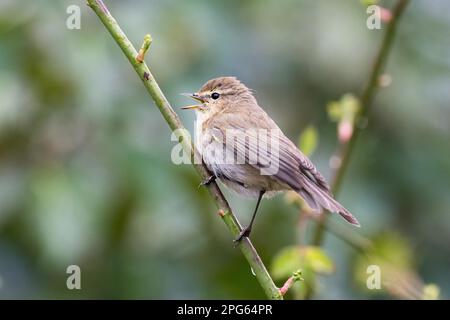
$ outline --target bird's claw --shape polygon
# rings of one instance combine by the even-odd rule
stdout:
[[[216,177],[215,175],[212,175],[208,177],[203,180],[202,181],[199,185],[199,188],[203,186],[207,186],[211,184],[211,183],[215,181]]]
[[[243,229],[240,233],[237,238],[232,241],[237,244],[245,237],[249,237],[249,236],[251,232],[251,228],[250,228],[246,227],[248,228]]]

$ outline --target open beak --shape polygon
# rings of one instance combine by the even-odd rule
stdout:
[[[181,95],[189,97],[194,99],[202,103],[205,101],[196,93],[181,93]]]
[[[189,97],[202,103],[205,101],[199,97],[197,93],[182,93],[181,95]],[[198,109],[202,108],[202,105],[188,105],[190,106],[181,107],[181,109]]]
[[[198,105],[191,105],[182,107],[180,108],[184,110],[194,109],[198,109],[202,106]]]

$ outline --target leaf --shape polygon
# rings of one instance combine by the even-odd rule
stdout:
[[[316,148],[318,144],[318,133],[315,127],[310,125],[303,130],[299,138],[299,142],[298,145],[300,150],[307,156],[308,156],[312,155]]]
[[[336,101],[332,101],[327,104],[327,110],[329,118],[334,122],[338,122],[342,117],[342,109],[340,103]]]
[[[293,296],[297,299],[303,299],[315,290],[317,282],[317,274],[329,274],[335,271],[334,265],[331,259],[320,247],[312,246],[290,246],[281,250],[275,257],[271,266],[271,273],[275,279],[284,281],[291,276],[294,271],[301,269],[302,271],[302,278],[305,280],[300,284],[296,283],[292,287]]]
[[[343,110],[344,114],[349,117],[354,117],[354,116],[358,111],[360,107],[359,99],[352,94],[345,94],[341,99],[341,103]]]
[[[339,101],[332,101],[327,104],[327,109],[328,115],[331,120],[335,122],[339,122],[345,119],[350,120],[352,123],[360,108],[360,104],[359,99],[352,94],[348,93],[341,97]]]
[[[369,276],[368,267],[373,266],[378,267],[381,273],[381,289],[386,289],[396,296],[403,298],[412,298],[405,294],[405,289],[402,292],[403,284],[408,283],[410,287],[417,282],[413,270],[414,261],[413,260],[413,251],[407,240],[398,233],[390,232],[384,232],[372,238],[372,246],[363,253],[359,254],[355,261],[355,279],[362,289],[369,291],[367,292],[375,293],[380,290],[369,290],[367,284],[367,280]],[[419,292],[423,288],[418,288]]]
[[[290,246],[285,248],[279,253],[276,255],[272,264],[271,269],[274,278],[279,279],[284,279],[290,276],[294,271],[299,269],[306,270],[312,270],[314,273],[327,274],[334,272],[334,265],[331,259],[321,248],[313,246],[297,247],[299,246]]]
[[[306,263],[309,265],[314,272],[322,274],[330,274],[334,272],[334,266],[333,262],[329,256],[325,252],[325,251],[318,247],[309,246],[304,248],[304,254]]]
[[[361,3],[366,6],[374,5],[378,3],[378,0],[361,0]]]
[[[435,284],[427,284],[429,285],[425,285],[423,289],[423,299],[426,300],[435,300],[439,299],[440,293],[440,287]]]
[[[302,260],[300,252],[298,246],[290,246],[281,250],[275,257],[272,264],[271,269],[274,278],[279,279],[283,279],[287,278],[296,270],[301,268],[302,264]]]

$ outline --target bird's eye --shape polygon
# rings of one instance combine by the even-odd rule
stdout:
[[[216,92],[215,92],[211,94],[211,98],[215,100],[219,98],[220,96],[220,94]]]

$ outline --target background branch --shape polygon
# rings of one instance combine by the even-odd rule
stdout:
[[[335,196],[337,195],[340,190],[343,178],[347,169],[354,146],[361,130],[357,124],[366,117],[376,92],[379,86],[379,79],[384,69],[393,41],[399,20],[410,0],[398,0],[392,11],[392,18],[389,22],[381,45],[372,67],[368,82],[361,96],[360,101],[361,107],[356,119],[353,123],[353,134],[351,138],[348,142],[341,145],[338,151],[338,156],[340,160],[340,165],[336,170],[332,179],[331,188]],[[313,236],[313,244],[320,246],[324,239],[325,222],[329,213],[326,212],[321,215],[317,226]]]
[[[143,82],[145,87],[171,129],[176,135],[186,152],[194,153],[194,149],[189,135],[183,126],[178,116],[174,111],[151,73],[145,62],[141,62],[137,59],[138,53],[109,11],[105,4],[100,0],[87,0],[88,5],[92,8],[121,49]],[[280,292],[274,283],[262,261],[249,238],[243,238],[238,245],[256,276],[267,297],[271,299],[282,299]],[[219,210],[219,214],[234,238],[239,234],[242,228],[222,193],[217,184],[213,182],[208,188]],[[205,179],[209,174],[204,165],[194,165],[199,174]]]

